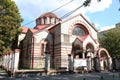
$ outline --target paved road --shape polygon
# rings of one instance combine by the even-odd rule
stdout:
[[[119,72],[113,73],[109,72],[95,73],[81,74],[64,74],[54,75],[42,76],[32,77],[28,77],[14,78],[7,77],[7,74],[2,70],[0,70],[0,80],[120,80],[120,72],[118,73]]]

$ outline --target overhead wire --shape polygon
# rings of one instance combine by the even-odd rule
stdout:
[[[71,11],[62,16],[61,19],[63,19],[69,16],[75,12],[79,9],[84,6],[86,7],[87,6],[91,3],[91,0],[85,0],[83,4]]]
[[[62,5],[55,9],[49,12],[54,12],[63,7],[69,4],[75,0],[72,0]],[[34,22],[36,20],[33,20],[29,22],[21,26],[25,26],[30,24]]]
[[[69,16],[82,7],[84,5],[82,5],[78,7],[77,8],[67,13],[60,18],[61,19],[63,19]]]
[[[84,3],[75,9],[67,13],[60,18],[61,19],[63,19],[69,16],[75,12],[79,9],[84,6],[86,7],[87,6],[91,3],[91,0],[85,0]],[[72,0],[68,2],[59,7],[52,11],[50,12],[54,12],[59,9],[67,5],[73,1],[75,0]],[[35,21],[35,20],[32,21],[26,24],[27,25]]]
[[[63,7],[74,1],[75,0],[72,0],[68,2],[55,9],[50,12],[54,12]]]

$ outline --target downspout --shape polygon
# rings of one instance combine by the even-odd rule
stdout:
[[[53,38],[53,67],[55,67],[54,60],[54,42],[55,44],[54,37],[54,33],[52,34]]]
[[[32,36],[33,47],[32,54],[32,70],[34,67],[34,36]]]

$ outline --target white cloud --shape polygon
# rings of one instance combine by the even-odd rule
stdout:
[[[96,0],[92,0],[91,5],[90,3],[90,7],[87,8],[89,12],[93,13],[94,12],[104,11],[107,7],[108,9],[111,4],[112,4],[112,0],[101,0],[101,2],[99,2]]]
[[[24,20],[24,22],[29,22],[35,19],[41,15],[42,14],[46,12],[51,11],[68,2],[72,0],[13,0],[17,5],[20,11],[21,15]],[[89,7],[85,8],[83,7],[81,8],[72,15],[74,15],[80,13],[84,14],[89,11],[89,12],[93,13],[94,12],[102,11],[109,7],[112,2],[112,0],[100,0],[102,1],[98,3],[97,0],[92,0],[92,1]],[[74,0],[68,5],[63,7],[57,11],[55,13],[60,17],[67,13],[68,12],[72,11],[73,10],[79,6],[83,4],[82,3],[86,0]]]
[[[100,25],[101,24],[96,23],[94,24],[97,29]]]
[[[116,25],[112,25],[110,26],[105,26],[100,28],[100,31],[103,31],[108,30],[116,27],[114,26]]]

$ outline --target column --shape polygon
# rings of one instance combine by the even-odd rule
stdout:
[[[2,66],[3,60],[2,61],[2,56],[0,56],[0,66]]]
[[[3,65],[1,66],[5,67],[6,59],[6,55],[3,55]]]
[[[45,22],[43,17],[42,19],[41,17],[41,24],[46,24],[43,22]]]
[[[112,64],[113,70],[118,70],[118,68],[117,59],[114,55],[112,59]]]
[[[5,67],[6,61],[6,53],[4,56],[3,63],[3,67]]]
[[[68,55],[68,63],[69,61],[68,68],[71,73],[74,69],[73,59],[73,55],[69,54]]]
[[[12,54],[11,66],[11,69],[14,70],[14,51]]]
[[[6,60],[6,66],[4,66],[8,69],[9,62],[8,58],[9,60],[9,55],[7,53]]]
[[[51,20],[51,24],[54,24],[55,18],[52,18]]]
[[[14,58],[14,71],[17,70],[18,70],[19,60],[19,51],[20,53],[19,49],[15,49]]]
[[[50,53],[49,52],[45,54],[45,70],[48,71],[50,70]]]
[[[112,58],[110,56],[108,59],[108,66],[109,70],[112,70]]]
[[[85,49],[82,54],[82,58],[85,59]]]
[[[12,57],[10,52],[9,57],[9,69],[11,69],[11,59]]]
[[[100,61],[98,56],[97,56],[95,57],[94,58],[94,70],[99,72],[100,70]]]
[[[87,68],[90,72],[92,70],[91,63],[91,59],[92,58],[88,57],[87,62]]]
[[[50,19],[51,18],[47,17],[47,24],[50,24]]]

